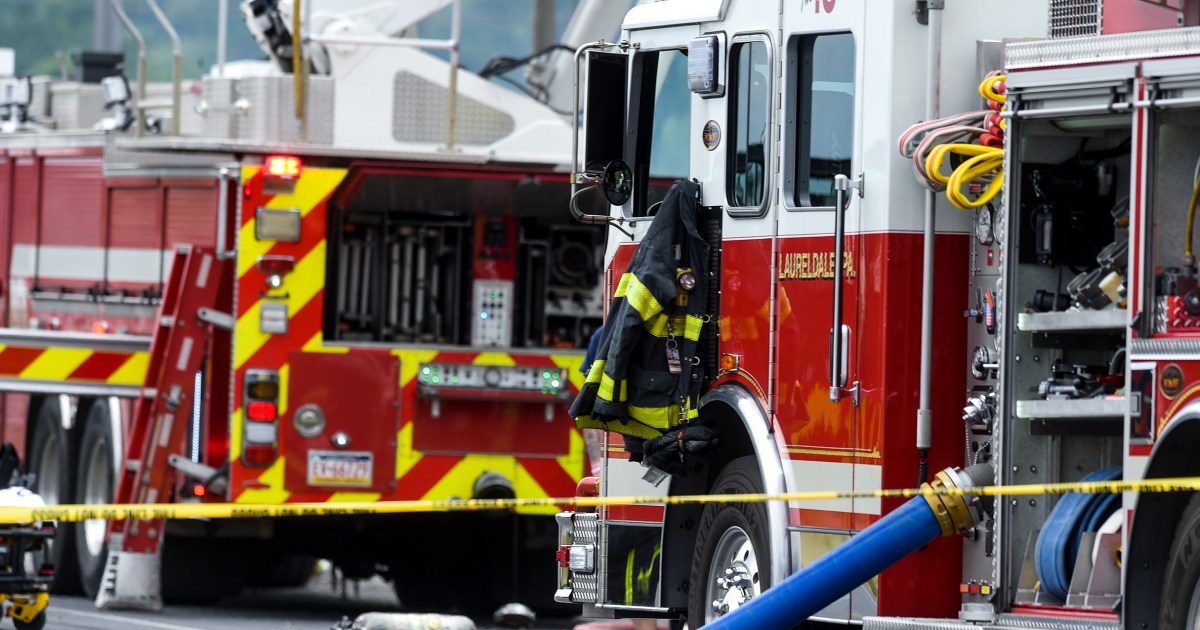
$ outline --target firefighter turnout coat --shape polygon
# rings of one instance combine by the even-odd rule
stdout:
[[[697,218],[698,184],[680,179],[672,185],[618,285],[610,306],[596,358],[570,411],[578,427],[607,429],[631,437],[651,439],[698,415],[698,400],[704,374],[697,354],[702,326],[707,321],[709,246],[699,233]]]

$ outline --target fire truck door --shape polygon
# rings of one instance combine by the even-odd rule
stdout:
[[[859,375],[859,272],[862,265],[860,196],[853,186],[863,167],[859,151],[861,132],[859,82],[862,37],[858,37],[861,8],[838,2],[834,13],[812,13],[812,5],[823,6],[821,1],[798,6],[794,15],[785,14],[784,60],[782,130],[783,141],[780,202],[775,209],[777,226],[776,262],[777,397],[774,409],[793,445],[822,449],[856,448],[853,395],[840,392],[831,396],[831,386],[844,391],[852,388]],[[830,365],[835,349],[828,337],[840,327],[842,365]],[[843,209],[835,208],[839,194],[834,185],[838,175],[846,176],[851,187],[843,193]],[[809,419],[834,413],[843,420],[814,428]],[[834,298],[840,278],[842,300],[841,321],[834,322]],[[839,212],[843,223],[842,255],[838,260],[836,234]]]
[[[869,167],[862,149],[865,122],[863,97],[865,2],[817,0],[784,4],[779,85],[782,109],[778,123],[783,146],[779,153],[779,202],[765,219],[776,221],[774,328],[775,389],[772,410],[787,442],[796,491],[878,489],[880,472],[864,422],[877,420],[862,411],[856,386],[870,366],[862,364],[871,355],[860,351],[873,328],[864,325],[867,294],[861,280],[870,250],[863,224],[862,199],[854,184]],[[811,562],[838,542],[827,535],[805,533],[806,528],[860,528],[870,514],[879,514],[878,501],[841,500],[793,505],[793,525],[800,525],[799,553],[802,566]],[[875,602],[869,587],[862,587],[820,613],[822,618],[843,620],[874,612]],[[843,175],[850,186],[839,195],[834,184]],[[841,248],[837,242],[839,212],[842,220]],[[834,300],[840,293],[841,309],[835,309]],[[840,355],[840,365],[833,365],[835,352]]]
[[[388,352],[362,351],[343,353],[306,352],[295,350],[289,354],[290,374],[286,409],[282,418],[281,443],[286,458],[285,487],[291,492],[361,492],[384,493],[394,491],[397,435],[399,428],[399,360]]]

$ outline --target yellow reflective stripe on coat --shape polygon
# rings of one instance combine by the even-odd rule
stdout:
[[[590,416],[582,416],[575,419],[576,427],[581,428],[591,428],[617,432],[623,435],[644,439],[653,439],[661,436],[663,432],[635,421],[621,421],[617,420],[606,422],[594,419]]]
[[[585,383],[600,383],[603,375],[606,360],[597,359],[592,364],[588,372]]]
[[[627,273],[623,275],[614,298],[624,297],[639,314],[643,322],[650,322],[657,315],[663,311],[663,307],[644,284],[633,274]]]
[[[617,383],[611,377],[606,374],[601,374],[598,396],[602,399],[615,402],[624,402],[627,398],[627,380],[621,378],[619,388],[619,397],[614,397],[614,393],[618,391]]]
[[[660,407],[641,407],[631,404],[627,406],[628,415],[635,420],[646,425],[664,430],[669,430],[680,423],[680,407],[675,405]],[[698,408],[689,408],[683,416],[687,419],[693,419],[698,417]]]
[[[662,312],[653,321],[645,323],[645,328],[648,333],[659,338],[667,338],[671,332],[677,336],[681,335],[690,341],[699,341],[700,335],[704,322],[702,317],[690,315],[668,315]]]

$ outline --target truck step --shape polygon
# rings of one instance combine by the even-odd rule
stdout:
[[[1002,614],[994,624],[976,624],[954,619],[905,618],[889,617],[866,617],[863,621],[863,630],[903,630],[918,629],[939,630],[943,629],[950,630],[983,629],[994,630],[1117,630],[1121,627],[1119,621],[1099,619],[1082,619],[1010,614]]]

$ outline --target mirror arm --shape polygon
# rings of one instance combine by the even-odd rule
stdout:
[[[633,233],[623,228],[621,224],[625,223],[622,219],[604,215],[586,213],[579,209],[577,203],[577,198],[581,195],[597,188],[597,185],[592,185],[574,192],[571,196],[569,204],[570,211],[574,219],[581,223],[592,225],[607,225],[618,230],[630,238],[634,237]]]

